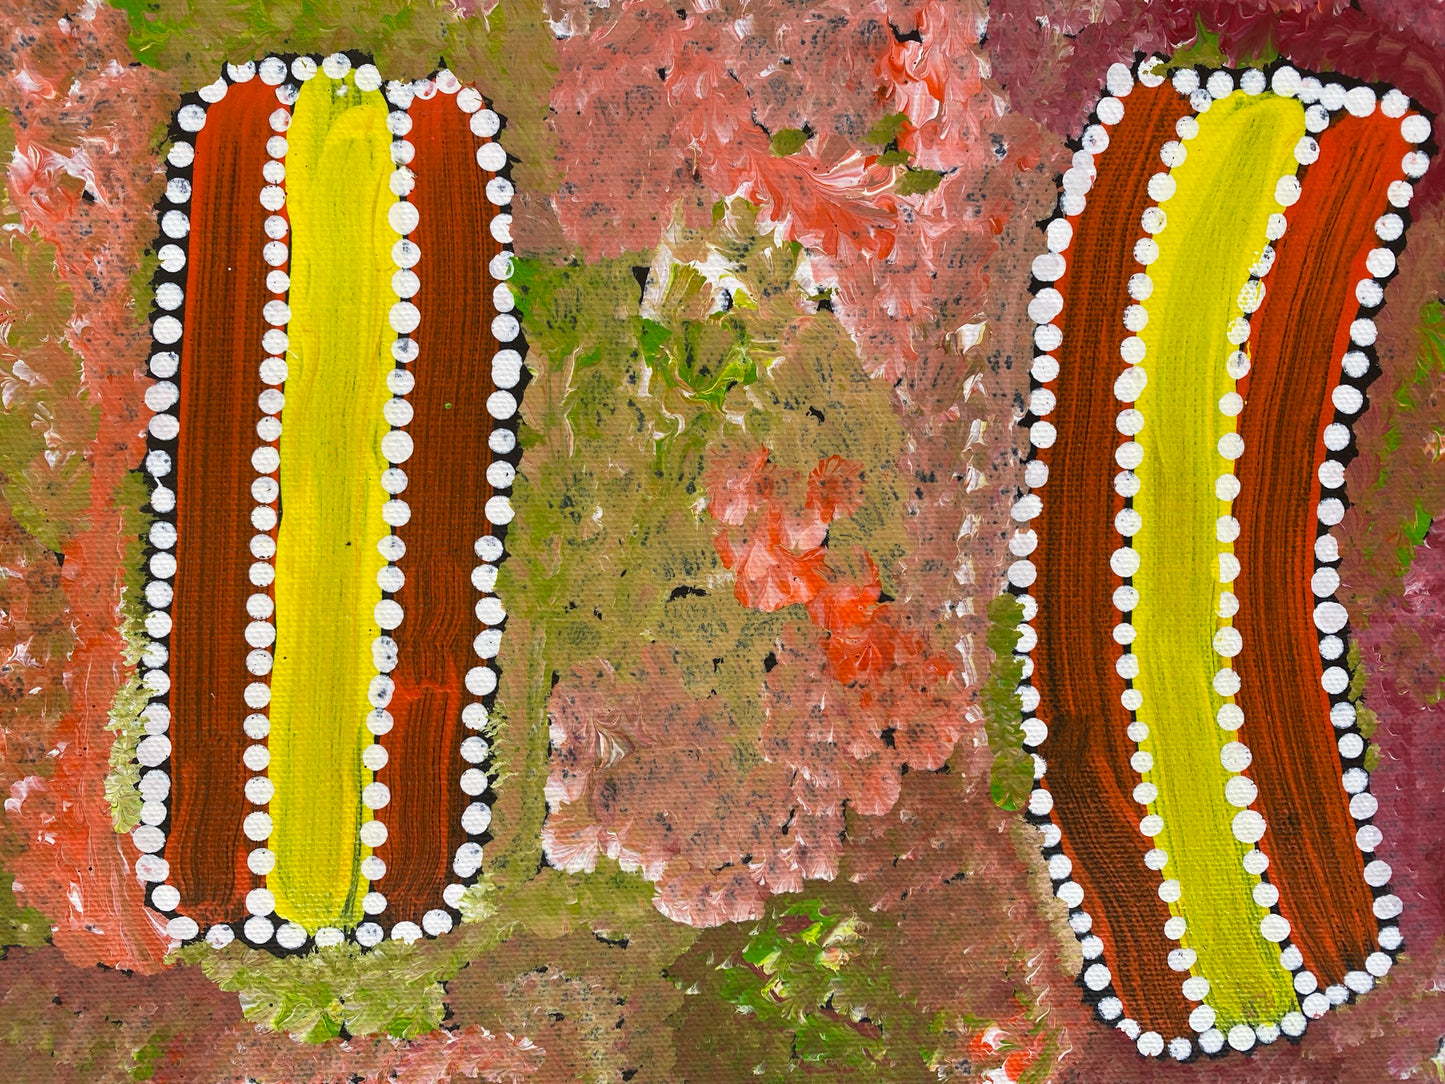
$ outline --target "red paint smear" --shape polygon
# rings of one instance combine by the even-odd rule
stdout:
[[[401,563],[407,579],[395,596],[407,617],[395,635],[400,648],[391,710],[395,726],[383,739],[390,758],[376,778],[389,786],[392,800],[378,815],[389,828],[388,842],[376,850],[388,867],[379,888],[387,898],[387,920],[419,922],[425,911],[442,906],[441,891],[451,880],[451,857],[466,837],[460,819],[470,800],[460,788],[463,707],[473,699],[463,686],[464,673],[478,663],[471,640],[482,629],[472,610],[478,595],[471,582],[475,539],[491,532],[482,510],[492,492],[485,475],[492,458],[487,439],[492,425],[486,402],[493,389],[489,362],[498,345],[489,329],[496,312],[486,265],[502,247],[490,236],[489,223],[494,211],[485,194],[486,174],[475,164],[476,141],[453,95],[439,95],[412,104],[415,187],[409,198],[419,211],[419,225],[412,235],[420,249],[418,309],[416,384],[408,399],[415,413],[408,429],[416,450],[405,466],[412,519],[400,532],[408,549]]]
[[[90,508],[69,523],[62,578],[77,646],[66,661],[53,664],[61,671],[71,706],[49,736],[53,771],[47,780],[31,776],[12,783],[5,813],[29,847],[11,861],[21,902],[37,906],[53,919],[53,942],[76,964],[102,963],[148,973],[160,968],[167,944],[132,872],[133,846],[113,832],[103,786],[113,737],[105,729],[111,704],[125,674],[118,604],[124,579],[126,535],[113,495],[124,474],[143,454],[142,368],[148,338],[143,320],[134,313],[129,276],[156,230],[151,210],[160,183],[146,145],[171,105],[162,77],[146,69],[111,62],[128,54],[125,17],[104,6],[87,15],[48,0],[37,0],[16,13],[6,46],[27,56],[0,81],[0,101],[25,123],[15,125],[18,159],[9,166],[9,189],[25,226],[55,246],[58,269],[76,299],[68,341],[85,362],[82,379],[99,422],[97,435],[78,443],[90,472]],[[83,184],[94,200],[74,199]]]
[[[1373,946],[1376,925],[1340,777],[1341,770],[1312,613],[1316,601],[1309,586],[1314,569],[1315,508],[1322,491],[1315,472],[1326,455],[1321,433],[1335,416],[1331,398],[1357,310],[1353,285],[1369,275],[1364,260],[1376,243],[1372,224],[1387,208],[1386,192],[1408,147],[1399,133],[1399,122],[1377,114],[1367,119],[1344,116],[1319,137],[1320,157],[1304,174],[1302,197],[1292,211],[1251,337],[1252,370],[1240,389],[1247,402],[1238,426],[1246,451],[1238,466],[1242,498],[1237,501],[1240,611],[1234,619],[1246,649],[1237,658],[1245,723],[1239,737],[1254,754],[1249,774],[1259,786],[1258,804],[1268,826],[1262,848],[1272,859],[1268,879],[1280,889],[1280,911],[1290,922],[1292,939],[1323,986],[1341,982],[1346,971],[1360,969]]]
[[[1162,933],[1170,912],[1157,895],[1157,878],[1143,862],[1151,843],[1137,828],[1144,811],[1131,796],[1139,778],[1129,763],[1136,746],[1126,737],[1131,715],[1119,701],[1125,685],[1114,669],[1119,650],[1109,632],[1119,618],[1111,599],[1119,580],[1107,570],[1116,542],[1112,519],[1123,503],[1113,490],[1116,404],[1112,388],[1119,368],[1120,315],[1130,302],[1126,283],[1136,269],[1133,248],[1159,146],[1174,135],[1175,120],[1189,111],[1187,103],[1167,84],[1154,91],[1137,86],[1125,101],[1125,118],[1111,131],[1109,150],[1098,159],[1098,175],[1067,252],[1067,274],[1057,285],[1064,299],[1054,422],[1059,438],[1049,454],[1050,477],[1042,495],[1044,512],[1031,523],[1038,535],[1037,632],[1035,687],[1042,697],[1037,714],[1050,730],[1040,751],[1048,763],[1046,778],[1074,880],[1079,883],[1126,1015],[1167,1038],[1193,1035],[1179,975],[1166,965],[1172,944]]]
[[[264,222],[269,213],[260,203],[270,116],[277,106],[273,89],[257,80],[233,86],[223,100],[208,109],[205,127],[196,136],[184,337],[179,379],[180,394],[177,466],[177,537],[170,667],[172,686],[170,834],[165,852],[184,912],[203,926],[240,919],[246,893],[262,883],[245,865],[250,846],[241,828],[249,806],[243,790],[250,773],[241,759],[246,746],[244,688],[253,679],[246,670],[247,598],[257,590],[249,581],[251,522],[252,452],[261,442],[256,432],[265,302]]]

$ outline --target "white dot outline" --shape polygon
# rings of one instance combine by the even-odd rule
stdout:
[[[1239,492],[1237,463],[1250,450],[1238,436],[1238,419],[1243,404],[1236,389],[1249,372],[1247,348],[1251,331],[1250,318],[1260,307],[1267,293],[1265,283],[1275,263],[1275,243],[1286,234],[1290,209],[1299,201],[1303,174],[1318,156],[1318,138],[1327,129],[1330,117],[1327,113],[1324,124],[1310,127],[1294,148],[1295,169],[1281,176],[1274,187],[1280,225],[1267,228],[1267,242],[1235,304],[1235,325],[1244,331],[1223,363],[1228,390],[1219,400],[1218,409],[1229,425],[1216,450],[1222,467],[1214,484],[1221,511],[1218,522],[1215,596],[1217,626],[1213,641],[1218,672],[1235,672],[1233,659],[1249,645],[1240,645],[1238,633],[1232,635],[1233,654],[1220,649],[1226,630],[1233,630],[1239,602],[1232,588],[1240,568],[1233,544],[1239,530],[1235,506]],[[1280,966],[1292,974],[1292,987],[1299,998],[1301,986],[1312,980],[1290,939],[1289,922],[1278,911],[1278,889],[1263,877],[1270,863],[1266,850],[1259,845],[1269,825],[1255,807],[1259,790],[1246,774],[1248,764],[1236,770],[1226,761],[1222,750],[1220,759],[1228,774],[1225,784],[1226,803],[1239,811],[1232,815],[1234,840],[1246,848],[1240,860],[1246,873],[1254,879],[1250,898],[1261,911],[1257,933],[1278,947]],[[1213,690],[1221,701],[1216,713],[1220,727],[1228,734],[1237,735],[1246,722],[1239,704],[1239,691]],[[1254,790],[1248,802],[1240,805],[1230,791],[1239,778]],[[1248,746],[1236,736],[1225,745],[1238,747],[1231,756],[1250,757]],[[1253,833],[1256,821],[1260,825],[1261,837],[1246,841],[1239,832]],[[1280,1025],[1269,1021],[1254,1028],[1256,1036]],[[1246,357],[1242,372],[1232,368],[1235,357]],[[1254,814],[1242,827],[1237,823],[1248,814]],[[1283,936],[1270,936],[1282,925]],[[1229,1044],[1236,1049],[1242,1049],[1232,1037]]]
[[[1032,683],[1032,649],[1037,639],[1029,620],[1036,614],[1038,602],[1027,592],[1036,574],[1030,557],[1038,541],[1027,525],[1043,508],[1039,491],[1047,484],[1048,449],[1052,448],[1057,431],[1038,414],[1030,430],[1031,455],[1025,473],[1025,482],[1011,512],[1015,530],[1009,546],[1016,559],[1009,568],[1008,578],[1024,607],[1024,621],[1017,628],[1020,638],[1014,654],[1024,662],[1024,683],[1019,686],[1026,748],[1037,749],[1047,744],[1047,725],[1035,715],[1039,700]],[[1154,1032],[1141,1032],[1137,1022],[1123,1015],[1100,945],[1095,954],[1086,956],[1079,979],[1094,996],[1096,1016],[1129,1036],[1143,1056],[1170,1056],[1182,1061],[1193,1055],[1193,1039],[1181,1035],[1166,1039]],[[1112,125],[1100,118],[1097,127],[1105,131],[1122,120],[1124,109],[1117,101],[1131,91],[1135,80],[1149,87],[1159,81],[1152,73],[1159,58],[1142,59],[1132,72],[1122,64],[1110,67],[1101,99],[1112,98],[1108,110],[1115,118]],[[1035,336],[1048,327],[1031,371],[1030,415],[1037,391],[1049,391],[1059,376],[1059,365],[1042,347],[1062,339],[1050,316],[1047,320],[1035,319]],[[1034,752],[1036,784],[1029,798],[1030,813],[1048,819],[1044,829],[1045,853],[1062,844],[1062,835],[1052,815],[1052,797],[1042,783],[1046,772],[1045,758]],[[1082,890],[1068,875],[1063,863],[1051,863],[1064,876],[1055,879],[1055,894],[1071,907],[1070,924],[1081,943],[1087,940],[1093,920],[1084,906]],[[1076,218],[1085,208],[1094,177],[1084,186],[1077,175],[1062,193],[1054,216],[1046,226]],[[1035,276],[1048,284],[1035,292],[1035,298],[1050,290],[1066,269],[1065,244],[1056,251],[1051,243],[1038,263],[1047,274]],[[1072,167],[1082,172],[1084,167],[1079,151]],[[1054,306],[1046,303],[1040,314]],[[1053,857],[1065,856],[1061,849]],[[1106,144],[1097,153],[1106,153]]]

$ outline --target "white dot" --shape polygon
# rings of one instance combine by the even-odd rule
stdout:
[[[1232,822],[1233,835],[1241,842],[1252,844],[1263,838],[1266,828],[1266,824],[1264,819],[1257,811],[1246,809],[1235,815]]]
[[[249,779],[245,785],[244,792],[248,801],[255,805],[267,805],[274,796],[274,785],[266,776],[256,776]]]
[[[1290,931],[1290,924],[1283,916],[1273,913],[1268,913],[1260,920],[1260,934],[1267,940],[1273,943],[1283,942],[1288,936]]]
[[[501,313],[493,318],[491,326],[492,334],[499,342],[506,343],[514,341],[520,333],[520,324],[516,317],[509,313]]]
[[[382,80],[379,72],[375,65],[368,63],[360,66],[355,70],[354,81],[358,89],[364,92],[374,92],[379,90],[382,84]]]
[[[1142,393],[1147,383],[1147,375],[1144,369],[1138,366],[1133,366],[1123,371],[1116,380],[1113,389],[1116,399],[1122,402],[1130,403],[1136,401]]]
[[[373,819],[365,822],[360,827],[359,836],[362,843],[367,847],[376,848],[385,844],[388,834],[386,827],[382,822]]]
[[[497,114],[490,109],[482,109],[473,113],[469,125],[474,134],[482,138],[490,138],[496,135],[500,128],[500,119]]]
[[[1028,811],[1035,816],[1042,817],[1048,815],[1054,806],[1052,796],[1048,790],[1040,788],[1032,791],[1028,801]]]
[[[271,914],[275,909],[275,900],[272,892],[264,888],[258,888],[250,891],[246,897],[246,904],[247,910],[250,914],[263,917]]]
[[[1257,787],[1248,777],[1241,775],[1236,775],[1227,782],[1225,788],[1226,800],[1232,805],[1238,808],[1248,807],[1256,798],[1258,793]]]
[[[1216,562],[1218,573],[1218,578],[1221,583],[1231,583],[1240,575],[1240,562],[1232,553],[1222,552],[1216,555]]]
[[[403,235],[411,232],[416,229],[419,223],[419,215],[415,205],[404,201],[392,203],[388,211],[388,222],[394,232]]]
[[[1373,911],[1376,917],[1381,920],[1392,920],[1401,914],[1403,905],[1398,896],[1391,894],[1387,894],[1375,899],[1373,906]]]
[[[388,462],[399,464],[409,460],[414,451],[414,444],[410,435],[402,430],[392,430],[383,435],[381,442],[381,452]]]
[[[180,901],[179,891],[169,884],[160,884],[153,890],[151,899],[153,906],[162,911],[174,911]]]
[[[402,922],[395,925],[392,929],[391,935],[392,939],[409,945],[422,937],[422,930],[413,922]]]
[[[462,826],[467,833],[473,835],[478,835],[486,831],[491,821],[491,812],[489,807],[483,803],[472,802],[464,812],[461,819]]]
[[[393,330],[402,335],[408,335],[417,328],[420,322],[420,312],[415,305],[407,301],[401,301],[392,305],[389,312],[389,324]]]
[[[1327,634],[1338,633],[1347,624],[1348,614],[1344,606],[1334,601],[1326,601],[1317,605],[1314,610],[1314,623],[1319,630]]]
[[[1372,989],[1374,982],[1373,977],[1363,971],[1351,971],[1346,973],[1343,980],[1345,986],[1355,994],[1363,994]]]
[[[171,938],[178,941],[187,941],[199,935],[199,927],[193,919],[185,916],[178,916],[169,920],[166,926],[167,935]]]
[[[514,192],[513,186],[510,181],[500,177],[494,177],[487,183],[486,192],[489,201],[498,206],[506,206],[511,202]]]
[[[274,931],[274,924],[267,918],[256,916],[247,920],[243,927],[243,933],[247,940],[254,944],[265,944],[270,940]]]
[[[1217,630],[1213,638],[1213,646],[1216,653],[1224,658],[1232,658],[1238,655],[1242,649],[1242,640],[1238,631],[1231,626],[1226,626]]]
[[[509,500],[504,496],[497,495],[488,499],[485,506],[485,513],[488,521],[499,526],[509,523],[512,519],[514,514]]]
[[[1344,98],[1344,105],[1346,109],[1352,116],[1363,117],[1371,115],[1375,110],[1377,99],[1374,90],[1367,86],[1357,86],[1347,91]]]
[[[499,143],[493,142],[482,143],[475,155],[478,166],[484,170],[495,173],[505,167],[507,158],[506,153]]]
[[[1101,963],[1095,963],[1088,966],[1084,971],[1083,976],[1085,984],[1090,990],[1097,992],[1102,990],[1110,984],[1112,977],[1108,968]]]
[[[1382,887],[1388,883],[1392,874],[1392,870],[1389,864],[1380,860],[1373,860],[1366,865],[1364,871],[1364,881],[1372,887]]]
[[[267,839],[270,835],[272,830],[272,824],[270,816],[263,812],[253,812],[245,817],[243,824],[243,830],[248,839],[257,842]]]

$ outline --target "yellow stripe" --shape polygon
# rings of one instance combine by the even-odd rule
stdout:
[[[372,613],[380,595],[375,574],[384,563],[376,544],[383,535],[380,440],[388,428],[382,416],[389,359],[390,247],[395,238],[387,225],[390,163],[386,107],[381,95],[318,74],[301,90],[290,132],[286,170],[292,242],[290,346],[281,442],[281,515],[276,558],[277,645],[272,682],[271,764],[274,871],[267,877],[278,915],[313,931],[325,925],[350,926],[360,920],[360,899],[367,889],[359,865],[368,852],[357,834],[365,814],[359,792],[372,775],[362,767],[368,685],[375,673],[370,645],[379,632]]]
[[[1136,406],[1143,414],[1141,488],[1133,503],[1143,521],[1134,543],[1142,562],[1133,581],[1141,597],[1134,619],[1142,706],[1137,715],[1150,729],[1140,747],[1154,756],[1146,779],[1159,789],[1151,808],[1165,824],[1154,844],[1169,854],[1162,876],[1179,880],[1182,895],[1170,908],[1187,922],[1182,944],[1198,953],[1194,973],[1208,978],[1217,1027],[1273,1022],[1299,1007],[1289,975],[1278,962],[1279,948],[1262,938],[1258,925],[1265,912],[1250,897],[1258,878],[1241,867],[1242,856],[1253,848],[1234,839],[1231,824],[1237,810],[1224,799],[1229,772],[1220,763],[1220,749],[1235,736],[1216,725],[1221,699],[1211,684],[1220,664],[1213,647],[1219,596],[1216,518],[1231,509],[1214,495],[1216,479],[1230,467],[1217,450],[1218,439],[1235,427],[1216,405],[1235,384],[1225,371],[1228,325],[1238,316],[1237,297],[1263,247],[1277,179],[1296,170],[1292,150],[1305,131],[1301,104],[1292,99],[1234,93],[1198,117],[1199,134],[1187,144],[1187,159],[1172,171],[1177,193],[1164,205],[1169,224],[1159,239],[1161,256],[1148,270],[1154,284],[1145,331],[1147,385]]]

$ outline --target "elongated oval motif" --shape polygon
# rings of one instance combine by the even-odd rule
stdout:
[[[1050,871],[1086,958],[1080,980],[1100,1019],[1126,1033],[1143,1055],[1186,1059],[1301,1036],[1309,1020],[1372,988],[1402,944],[1366,770],[1346,610],[1335,596],[1345,469],[1373,373],[1374,322],[1402,242],[1412,183],[1426,170],[1429,125],[1404,95],[1277,65],[1265,70],[1173,71],[1150,59],[1132,70],[1116,64],[1063,184],[1030,311],[1036,322],[1033,398],[1049,408],[1025,417],[1034,448],[1011,547],[1026,572],[1009,577],[1029,623],[1024,740],[1039,756],[1030,814],[1042,827]]]
[[[359,53],[235,65],[178,110],[160,226],[146,471],[152,480],[144,721],[137,871],[174,939],[224,945],[236,938],[283,953],[353,938],[363,945],[444,934],[457,923],[466,886],[477,878],[491,815],[487,728],[505,612],[493,592],[510,514],[523,350],[511,288],[510,183],[497,114],[446,70],[414,83],[389,82]]]

